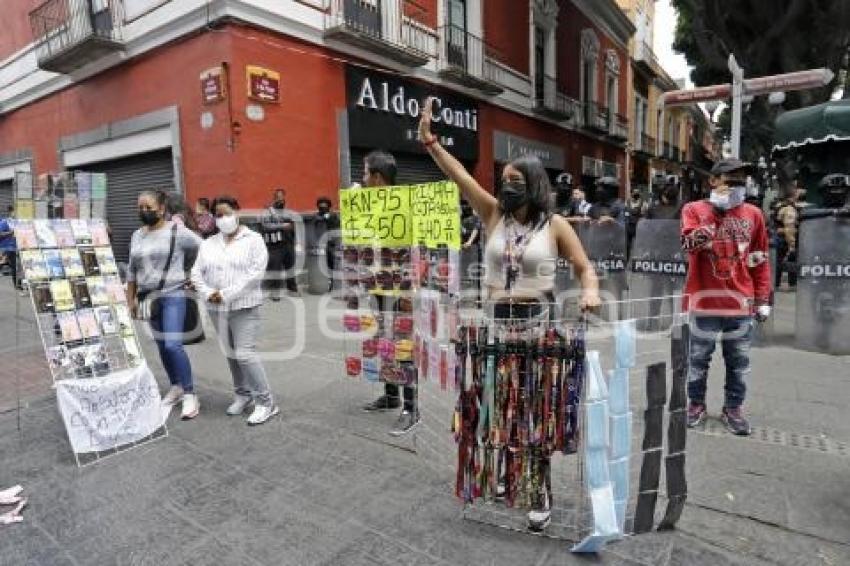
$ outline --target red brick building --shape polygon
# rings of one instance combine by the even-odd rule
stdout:
[[[145,188],[162,187],[183,192],[188,200],[230,191],[248,207],[266,205],[274,188],[285,187],[291,207],[310,211],[319,195],[335,196],[337,189],[359,179],[364,153],[380,146],[395,153],[401,165],[401,182],[441,177],[414,139],[418,104],[429,93],[440,97],[439,133],[485,187],[493,186],[501,164],[528,151],[539,155],[553,175],[566,170],[587,183],[604,174],[614,174],[623,182],[629,87],[628,41],[635,28],[613,0],[189,0],[5,0],[4,33],[0,38],[0,205],[9,199],[15,169],[41,173],[72,168],[109,173],[108,216],[120,235],[135,226],[134,195]]]

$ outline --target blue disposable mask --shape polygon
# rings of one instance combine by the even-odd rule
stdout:
[[[746,194],[746,186],[731,186],[727,194],[719,194],[715,191],[711,191],[710,200],[711,204],[720,210],[726,211],[737,207],[743,204]]]

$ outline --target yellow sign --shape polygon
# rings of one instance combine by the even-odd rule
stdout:
[[[383,247],[401,247],[424,244],[432,249],[444,245],[451,249],[460,249],[460,227],[459,188],[452,182],[438,182],[410,186],[344,189],[340,195],[341,226],[343,243],[349,245],[369,245]]]
[[[377,245],[385,247],[398,247],[409,246],[413,243],[410,208],[410,187],[388,187],[349,189],[341,191],[340,204],[343,238],[343,242],[350,245]]]
[[[428,248],[436,248],[442,246],[457,250],[461,248],[461,231],[459,202],[460,198],[458,186],[452,182],[439,182],[411,186],[411,214],[413,225],[414,244],[424,243]]]
[[[35,212],[34,201],[31,199],[18,199],[15,204],[16,219],[23,220],[33,219],[35,216]]]

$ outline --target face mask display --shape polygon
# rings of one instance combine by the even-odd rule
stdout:
[[[143,224],[150,227],[156,225],[159,221],[160,217],[157,211],[147,210],[139,210],[139,218],[142,223]]]
[[[513,181],[504,183],[499,195],[499,200],[502,210],[508,213],[514,212],[527,203],[527,195],[525,183]]]
[[[216,226],[223,234],[228,235],[233,234],[237,230],[238,226],[238,220],[235,215],[231,214],[226,216],[218,217],[216,220]]]

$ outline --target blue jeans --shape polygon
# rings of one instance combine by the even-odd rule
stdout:
[[[159,301],[161,306],[159,316],[151,316],[150,323],[159,352],[162,363],[172,385],[180,385],[186,393],[193,393],[193,382],[191,365],[182,342],[182,336],[187,307],[187,298],[182,295],[161,295]]]
[[[692,402],[705,403],[708,373],[712,355],[715,349],[717,337],[721,333],[722,351],[726,368],[725,399],[724,408],[737,408],[743,404],[746,394],[746,381],[751,371],[749,355],[753,330],[753,320],[751,316],[731,317],[707,316],[695,316],[691,321],[690,363],[688,379],[688,396]]]

